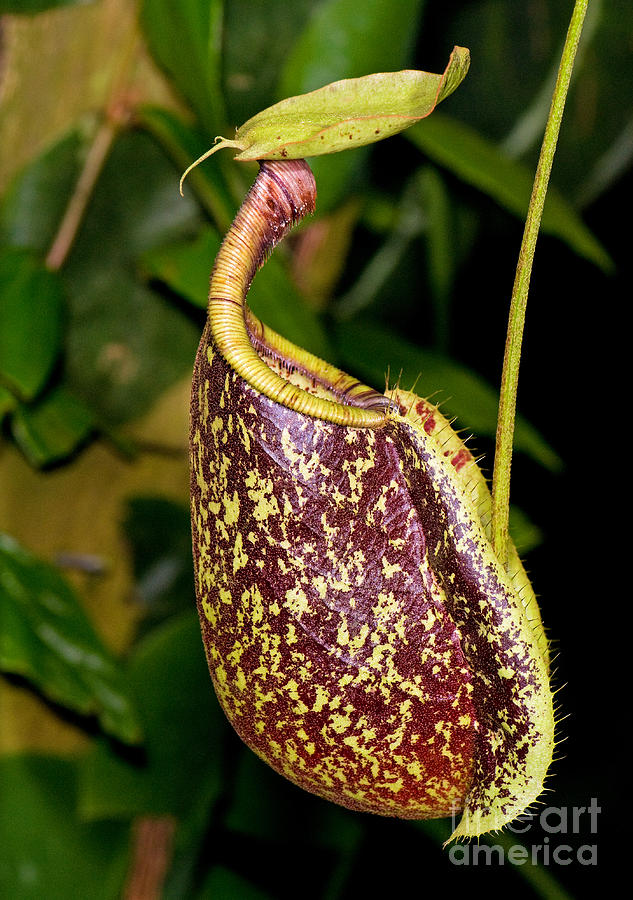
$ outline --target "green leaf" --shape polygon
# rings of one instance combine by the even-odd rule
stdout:
[[[88,439],[95,427],[94,417],[85,404],[64,386],[58,386],[45,395],[40,401],[32,405],[19,405],[12,416],[11,427],[14,440],[30,463],[36,467],[43,467],[66,458]]]
[[[214,866],[205,879],[199,893],[196,894],[196,900],[218,900],[218,898],[240,898],[240,900],[268,900],[273,896],[256,887],[245,878],[224,866]]]
[[[145,274],[149,277],[158,279],[164,283],[173,291],[200,309],[206,309],[208,302],[209,278],[213,263],[221,244],[221,239],[215,230],[210,227],[201,230],[194,242],[180,242],[154,249],[145,253],[142,259]]]
[[[0,376],[22,399],[31,400],[42,390],[61,349],[61,335],[63,299],[61,286],[56,275],[48,270],[28,253],[6,248],[0,255],[0,371]]]
[[[467,49],[455,47],[443,75],[411,70],[379,73],[337,81],[306,94],[288,98],[254,116],[237,130],[235,141],[242,151],[235,158],[239,160],[258,159],[300,158],[331,153],[376,142],[404,130],[431,113],[437,105],[456,89],[467,73],[470,60]]]
[[[55,568],[37,558],[6,534],[0,534],[0,666],[3,671],[26,678],[49,699],[83,715],[97,717],[104,731],[128,743],[139,742],[140,731],[135,711],[125,688],[122,673],[114,658],[104,646],[82,608],[75,592]]]
[[[80,5],[85,5],[93,0],[0,0],[0,14],[33,15],[48,10],[65,6]]]
[[[197,616],[192,612],[171,619],[154,630],[138,644],[127,669],[127,682],[136,699],[145,737],[145,759],[141,764],[135,764],[119,755],[109,743],[101,741],[83,763],[81,811],[88,818],[126,817],[138,814],[172,814],[180,818],[186,817],[197,803],[205,803],[207,808],[218,795],[222,787],[223,743],[228,727],[213,692],[205,659]]]
[[[182,199],[177,192],[177,171],[151,136],[144,133],[128,132],[116,141],[95,189],[80,230],[61,274],[66,300],[65,366],[61,377],[68,391],[85,403],[104,427],[121,424],[146,412],[165,389],[190,369],[199,337],[198,325],[159,293],[148,289],[137,275],[137,261],[146,250],[193,234],[201,221],[198,207],[191,198]],[[45,252],[59,224],[59,217],[77,176],[79,149],[76,136],[67,136],[30,165],[14,184],[0,216],[0,230],[7,243]]]
[[[147,130],[163,148],[176,165],[179,171],[183,171],[192,159],[201,155],[208,144],[208,138],[169,110],[154,106],[141,106],[137,112],[137,120],[139,125]],[[214,220],[217,228],[223,232],[227,230],[231,223],[237,207],[220,172],[217,167],[204,167],[191,174],[197,197]]]
[[[342,0],[322,0],[315,9],[306,28],[288,55],[279,90],[281,97],[311,91],[339,78],[355,78],[373,72],[387,72],[404,67],[414,48],[421,8],[425,5],[421,0],[403,0],[397,4],[384,0],[366,0],[361,6]]]
[[[63,136],[40,155],[28,163],[11,182],[3,198],[0,208],[0,241],[14,247],[29,249],[44,257],[51,245],[80,172],[86,148],[86,136],[74,129]]]
[[[14,394],[2,386],[0,384],[0,424],[6,415],[14,409],[18,401]]]
[[[235,783],[226,810],[224,825],[228,831],[252,839],[264,841],[270,848],[268,853],[277,853],[281,847],[286,852],[292,847],[294,865],[301,868],[301,855],[306,851],[312,854],[320,877],[331,868],[327,886],[317,893],[322,897],[340,896],[337,892],[348,875],[356,854],[366,834],[369,823],[353,812],[302,791],[298,791],[286,780],[282,779],[246,748],[242,748],[238,756]],[[302,822],[301,834],[297,835],[296,822]]]
[[[411,70],[378,73],[335,82],[306,94],[287,98],[257,114],[237,129],[235,139],[222,139],[197,162],[224,147],[233,147],[241,150],[234,160],[247,161],[266,159],[294,159],[328,154],[367,145],[396,134],[429,115],[439,103],[454,91],[466,75],[469,65],[469,54],[466,49],[455,46],[443,75]]]
[[[509,532],[520,556],[522,557],[541,544],[543,540],[543,534],[536,524],[530,520],[524,511],[514,506],[510,506],[510,513]]]
[[[248,295],[248,304],[255,314],[276,331],[285,337],[321,357],[331,358],[332,350],[321,321],[316,314],[308,305],[290,278],[283,263],[274,255],[258,273],[253,282]],[[174,291],[198,307],[207,309],[209,275],[221,242],[219,236],[210,228],[201,232],[195,242],[164,247],[145,254],[143,260],[148,274],[163,281]]]
[[[200,220],[194,201],[178,197],[176,171],[148,135],[132,132],[121,137],[114,146],[92,198],[90,207],[63,271],[69,313],[66,340],[66,377],[69,388],[108,425],[116,425],[143,414],[168,386],[190,370],[199,338],[199,326],[167,299],[143,284],[136,271],[139,259],[146,250],[193,234]]]
[[[108,900],[121,895],[128,859],[129,828],[125,823],[83,823],[76,815],[77,785],[76,763],[59,757],[38,755],[14,755],[0,758],[0,782],[2,786],[2,802],[0,806],[0,895],[15,900],[65,900],[75,897]]]
[[[255,3],[251,0],[231,0],[225,7],[223,62],[225,93],[229,114],[229,124],[244,121],[258,111],[272,104],[284,94],[277,91],[280,75],[288,60],[289,52],[306,26],[311,11],[322,6],[322,0],[295,0],[291,3]],[[342,75],[340,68],[338,73],[317,83],[315,87]],[[290,93],[303,92],[293,88]]]
[[[426,242],[429,285],[434,311],[434,325],[435,343],[438,349],[444,350],[448,347],[450,330],[450,307],[458,264],[458,253],[456,235],[456,216],[451,204],[450,196],[442,177],[434,167],[426,166],[418,172],[417,180],[423,206],[427,214]]]
[[[419,184],[419,176],[414,176],[405,186],[399,204],[390,210],[391,218],[388,228],[388,234],[383,244],[368,261],[364,269],[352,287],[337,303],[336,313],[339,318],[349,318],[372,303],[400,265],[403,257],[413,239],[423,232],[428,226],[421,202]]]
[[[157,61],[171,77],[172,82],[189,102],[211,134],[223,129],[225,118],[221,80],[221,60],[223,5],[222,0],[143,0],[141,23],[151,51]]]
[[[322,324],[316,313],[308,306],[288,275],[280,260],[272,257],[258,274],[253,283],[248,296],[248,305],[258,317],[280,334],[322,358],[331,358],[332,352],[331,344]]]
[[[525,219],[532,187],[533,174],[528,167],[508,157],[471,128],[444,115],[438,114],[408,131],[407,138],[429,157],[455,174],[467,183],[482,191],[519,218]],[[556,236],[564,241],[578,254],[590,260],[607,272],[614,268],[610,257],[574,210],[554,188],[549,188],[541,225],[543,232]]]
[[[354,320],[335,324],[335,342],[343,364],[378,389],[383,391],[388,371],[391,384],[398,381],[404,389],[410,389],[414,384],[416,393],[424,397],[432,397],[434,403],[439,403],[443,414],[449,416],[457,416],[461,425],[480,436],[495,437],[498,401],[497,393],[478,375],[452,360],[433,351],[422,349],[397,336],[387,328],[368,321]],[[561,470],[561,460],[535,428],[518,416],[515,433],[515,448],[526,453],[546,467],[554,471]]]
[[[131,550],[135,585],[135,599],[142,609],[144,630],[175,613],[191,609],[195,601],[195,592],[191,559],[191,535],[190,512],[187,505],[174,502],[164,497],[139,497],[132,497],[127,503],[123,525],[123,530]]]

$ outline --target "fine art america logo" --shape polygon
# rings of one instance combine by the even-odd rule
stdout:
[[[589,806],[569,807],[546,807],[537,813],[526,813],[507,826],[501,838],[484,843],[459,843],[452,845],[449,851],[449,858],[454,865],[501,865],[508,864],[520,866],[525,864],[566,866],[574,863],[587,866],[597,864],[597,843],[579,843],[578,835],[597,835],[598,817],[601,811],[596,798],[592,798]],[[538,829],[539,838],[533,843],[528,843],[530,832]],[[456,812],[452,816],[454,829],[460,814]],[[520,836],[520,842],[512,843],[512,835]]]

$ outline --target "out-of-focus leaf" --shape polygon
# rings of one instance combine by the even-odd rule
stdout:
[[[464,89],[455,99],[454,108],[456,117],[478,128],[493,139],[501,139],[534,101],[551,72],[557,68],[570,12],[561,4],[551,4],[538,16],[524,4],[508,4],[502,9],[496,0],[479,0],[476,4],[460,3],[450,24],[450,34],[467,35],[473,58],[477,63],[477,77],[464,85]],[[490,98],[490,102],[481,103],[482,97]],[[551,100],[550,89],[547,107]]]
[[[280,81],[278,97],[288,97],[308,92],[340,79],[360,77],[369,73],[396,71],[409,66],[424,0],[402,0],[396,4],[389,0],[369,0],[360,4],[339,0],[326,0],[317,6],[304,31],[289,54]],[[341,154],[333,158],[323,159],[316,158],[311,164],[316,178],[319,193],[318,212],[326,212],[333,208],[365,169],[368,152],[361,149],[352,154]]]
[[[479,0],[475,3],[457,3],[454,17],[449,13],[446,26],[449,34],[459,36],[467,35],[473,57],[477,62],[477,78],[468,79],[451,104],[451,114],[517,153],[531,152],[534,166],[534,153],[541,139],[569,18],[570,7],[563,3],[548,3],[541,6],[539,15],[526,3],[499,4],[498,0]],[[593,0],[588,5],[581,42],[574,66],[573,78],[557,148],[553,177],[560,192],[577,207],[587,200],[585,178],[592,179],[595,168],[606,149],[614,146],[631,112],[630,99],[633,95],[633,70],[630,44],[626,38],[633,33],[633,5],[627,0]],[[481,104],[481,97],[494,98],[494,102]]]
[[[296,288],[280,260],[273,256],[256,275],[248,294],[248,304],[255,314],[271,327],[290,340],[324,358],[331,358],[331,348],[321,321]],[[220,238],[212,229],[206,229],[201,232],[195,242],[157,249],[144,255],[143,261],[149,274],[162,280],[174,291],[199,307],[207,308],[209,277],[215,257],[220,247]]]
[[[315,9],[305,29],[288,56],[280,84],[279,94],[285,97],[314,90],[339,79],[360,77],[372,72],[396,71],[412,51],[417,35],[418,22],[423,4],[420,0],[409,0],[396,4],[383,0],[367,0],[362,5],[350,3],[346,0],[324,0]]]
[[[8,413],[14,409],[18,401],[14,394],[2,386],[0,384],[0,423]]]
[[[524,219],[526,214],[532,188],[533,174],[526,166],[505,156],[495,146],[469,127],[444,115],[437,114],[408,130],[405,136],[431,159],[450,170],[460,178],[488,195],[510,212]],[[608,272],[613,266],[608,254],[574,210],[554,188],[550,187],[544,209],[541,228],[544,232],[554,235],[567,243],[573,250]]]
[[[107,424],[116,425],[135,418],[145,412],[162,392],[190,367],[199,336],[197,327],[168,302],[142,287],[133,279],[120,271],[114,280],[98,282],[96,271],[94,281],[87,286],[85,295],[80,297],[80,282],[73,284],[73,314],[68,333],[68,381],[73,391],[98,413]]]
[[[108,742],[101,741],[84,761],[80,807],[82,814],[90,819],[125,817],[137,814],[171,814],[184,819],[196,804],[203,803],[208,807],[218,795],[222,787],[223,743],[228,727],[215,697],[206,665],[197,616],[193,612],[172,619],[155,629],[138,644],[128,666],[127,681],[136,698],[145,737],[145,762],[135,764],[119,756]]]
[[[293,277],[313,309],[321,310],[327,305],[346,267],[354,232],[361,214],[362,204],[358,198],[352,198],[328,215],[320,217],[317,221],[309,224],[296,236],[291,264]]]
[[[194,200],[178,196],[178,173],[151,137],[143,133],[126,133],[116,142],[96,187],[77,238],[61,273],[67,304],[64,382],[71,392],[90,407],[104,427],[118,425],[145,412],[165,388],[190,369],[199,337],[199,328],[187,315],[143,284],[136,274],[137,260],[144,251],[192,234],[201,220]],[[67,136],[58,150],[50,150],[44,160],[36,160],[18,180],[3,211],[2,232],[7,242],[43,252],[59,223],[60,203],[46,199],[48,192],[55,194],[62,185],[71,185],[77,170],[77,144]]]
[[[219,900],[219,898],[238,898],[242,900],[272,900],[272,895],[258,888],[242,876],[224,866],[214,866],[206,877],[200,891],[196,895],[196,900]]]
[[[61,286],[55,273],[49,271],[28,253],[8,249],[0,254],[0,376],[22,399],[32,400],[43,388],[60,351],[61,339],[61,323],[63,299]]]
[[[164,246],[147,252],[142,259],[145,274],[149,277],[158,279],[163,282],[173,291],[200,309],[206,309],[208,302],[209,279],[213,263],[221,244],[221,238],[214,229],[206,228],[201,230],[195,241]]]
[[[327,359],[332,358],[331,344],[322,324],[316,313],[309,307],[289,277],[284,267],[278,259],[271,258],[257,275],[249,292],[248,304],[257,316],[279,333],[318,356]]]
[[[76,762],[52,756],[15,755],[0,758],[0,782],[2,786],[2,800],[0,807],[0,896],[17,900],[67,900],[80,897],[95,900],[110,900],[121,895],[128,855],[128,825],[118,823],[82,823],[76,815],[77,785]]]
[[[34,405],[19,405],[13,414],[11,421],[11,428],[14,440],[30,463],[36,467],[43,467],[64,459],[79,447],[90,435],[95,427],[95,421],[91,412],[81,400],[63,386],[58,386],[53,389]]]
[[[372,303],[401,261],[411,242],[426,226],[426,218],[422,211],[417,180],[415,176],[405,187],[400,201],[395,209],[387,236],[383,244],[371,258],[353,286],[338,302],[336,312],[339,317],[345,319],[349,318]]]
[[[84,612],[74,591],[56,569],[35,557],[7,535],[0,534],[0,664],[3,671],[24,677],[40,690],[49,699],[83,715],[97,716],[103,730],[127,743],[139,742],[141,735],[136,713],[125,687],[121,669],[101,641]]]
[[[154,106],[146,106],[137,110],[137,122],[152,135],[171,157],[180,171],[184,171],[193,160],[202,155],[208,145],[208,136],[204,136],[198,131],[169,110]],[[230,225],[236,210],[236,205],[217,166],[199,167],[190,175],[189,183],[194,185],[197,196],[214,220],[218,229],[224,232]],[[240,175],[236,170],[235,175]]]
[[[79,4],[84,5],[88,2],[93,2],[93,0],[0,0],[0,14],[4,14],[11,13],[21,15],[31,15],[47,10],[64,6],[77,5]]]
[[[288,49],[294,45],[305,26],[310,12],[319,5],[320,0],[294,0],[290,3],[253,2],[253,0],[231,0],[225,7],[225,19],[223,57],[223,67],[226,99],[230,125],[245,121],[258,111],[270,105],[281,97],[276,91],[281,71],[287,59]]]
[[[467,208],[454,208],[442,178],[435,168],[428,166],[417,170],[405,185],[398,204],[388,204],[377,198],[372,198],[364,223],[372,230],[387,233],[385,241],[371,257],[353,285],[338,301],[335,314],[340,318],[348,318],[378,300],[386,289],[403,297],[404,305],[410,303],[410,284],[419,284],[419,279],[426,278],[433,305],[433,348],[442,351],[447,345],[450,332],[451,289],[460,261],[471,242],[470,238],[474,228],[473,216]],[[427,254],[420,260],[418,247],[412,248],[410,243],[420,235]],[[398,287],[392,277],[396,269],[400,269]],[[415,256],[414,267],[407,272],[406,266],[411,264]]]
[[[141,22],[151,51],[157,61],[167,72],[175,85],[190,103],[210,133],[214,135],[223,129],[225,117],[221,81],[221,56],[223,13],[223,0],[143,0]]]
[[[195,593],[191,555],[191,526],[188,506],[180,504],[163,497],[133,497],[128,502],[122,527],[131,548],[135,583],[135,598],[143,610],[143,630],[175,613],[190,610],[195,602]]]
[[[421,201],[427,217],[426,240],[430,293],[434,310],[435,347],[444,351],[448,345],[450,330],[450,300],[458,263],[453,216],[453,212],[448,192],[441,176],[435,168],[426,165],[418,174],[418,187],[421,197]]]
[[[79,174],[85,150],[85,140],[78,131],[73,130],[61,138],[38,157],[34,159],[13,179],[4,196],[0,208],[0,240],[11,246],[33,250],[44,257],[51,244]]]
[[[149,56],[138,25],[138,3],[127,0],[85,0],[44,14],[30,17],[7,16],[2,29],[2,95],[0,115],[0,193],[4,190],[11,177],[68,129],[79,126],[89,141],[94,134],[102,113],[112,110],[113,101],[117,114],[124,107],[150,101],[174,105],[173,93]]]
[[[630,167],[633,160],[633,115],[631,115],[621,131],[613,141],[597,159],[591,171],[587,173],[577,198],[579,205],[584,206],[588,205],[613,186],[625,173]]]
[[[633,155],[633,111],[630,100],[633,95],[633,72],[630,43],[622,37],[633,33],[633,5],[626,0],[601,0],[588,6],[587,19],[593,14],[599,21],[583,61],[583,68],[577,77],[577,95],[580,99],[566,113],[561,145],[557,150],[557,169],[561,175],[560,181],[575,195],[580,205],[592,202],[604,191],[611,189],[630,166]],[[592,96],[599,100],[589,107],[585,100]],[[585,43],[586,24],[582,32]]]
[[[452,360],[437,353],[417,347],[396,335],[387,328],[370,322],[353,320],[335,324],[335,342],[343,364],[378,389],[384,390],[387,373],[390,372],[390,385],[398,381],[406,390],[415,385],[415,392],[440,404],[444,416],[457,416],[460,426],[472,430],[475,435],[494,437],[496,430],[498,399],[496,392],[478,375]],[[517,416],[514,446],[553,471],[561,469],[561,460],[536,429],[523,419]]]
[[[515,506],[511,506],[509,527],[510,535],[521,557],[541,544],[543,539],[543,534],[536,524],[530,520],[524,511]]]
[[[145,412],[165,388],[190,369],[199,337],[199,328],[181,310],[141,283],[135,272],[138,258],[148,249],[175,240],[193,232],[199,220],[193,201],[179,197],[175,170],[147,134],[126,134],[115,145],[92,198],[88,213],[63,271],[69,311],[66,345],[66,375],[70,388],[92,408],[107,425],[117,425]]]
[[[202,865],[207,870],[209,866],[207,850],[210,825],[213,820],[213,810],[209,810],[216,793],[216,774],[212,769],[208,774],[208,780],[201,783],[198,793],[184,819],[179,820],[174,839],[171,864],[161,891],[161,900],[181,900],[185,897],[198,897],[196,891],[200,886]]]

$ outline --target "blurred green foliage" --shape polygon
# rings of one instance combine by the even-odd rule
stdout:
[[[455,42],[470,48],[473,62],[469,77],[441,112],[390,142],[314,162],[319,195],[316,215],[272,257],[255,281],[248,301],[260,318],[291,339],[382,389],[387,378],[435,399],[490,457],[496,421],[496,384],[514,262],[556,65],[572,4],[543,0],[520,4],[507,0],[144,0],[137,5],[140,33],[173,94],[164,106],[146,105],[127,95],[125,78],[94,120],[68,123],[68,130],[13,175],[0,205],[0,414],[4,460],[19,455],[46,478],[77,466],[93,446],[113,446],[126,466],[151,453],[184,455],[185,434],[178,447],[162,446],[136,427],[190,371],[203,322],[209,271],[224,232],[256,170],[221,153],[191,173],[183,200],[178,193],[179,173],[221,133],[226,134],[267,104],[342,78],[409,67],[441,71]],[[460,888],[462,876],[440,848],[444,826],[370,820],[298,792],[243,749],[221,715],[208,678],[194,607],[186,492],[176,502],[157,479],[152,493],[130,490],[113,525],[130,553],[134,638],[123,657],[117,657],[92,625],[79,589],[44,552],[3,535],[0,545],[0,665],[10,679],[35,691],[91,739],[78,756],[13,751],[0,758],[3,791],[0,809],[0,895],[15,898],[118,897],[138,864],[131,835],[138,819],[176,821],[174,837],[165,854],[161,896],[168,898],[330,898],[399,893],[413,880],[419,890]],[[550,268],[537,278],[538,326],[552,332],[531,394],[516,431],[517,463],[530,478],[554,485],[565,455],[542,392],[571,396],[563,370],[570,334],[566,315],[582,296],[585,282],[608,297],[617,265],[605,226],[622,183],[631,185],[633,69],[630,58],[631,3],[592,1],[540,239]],[[552,898],[584,890],[579,874],[509,866],[476,878],[488,890]],[[60,265],[47,256],[85,172],[101,121],[112,122],[112,141]],[[514,538],[524,551],[540,545],[542,526],[519,480],[519,497],[529,508],[512,516]],[[0,1],[8,33],[14,19],[73,3]],[[121,121],[111,116],[118,101],[129,111]],[[97,489],[109,490],[94,471]]]

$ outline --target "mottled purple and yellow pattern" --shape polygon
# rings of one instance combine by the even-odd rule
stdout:
[[[460,834],[477,834],[507,823],[537,797],[552,755],[553,725],[544,638],[533,594],[515,555],[508,575],[493,556],[480,511],[487,502],[487,488],[474,460],[435,408],[411,395],[394,395],[403,412],[389,414],[383,428],[359,428],[326,422],[291,410],[257,392],[230,368],[212,343],[207,326],[197,358],[191,408],[192,522],[198,606],[209,667],[221,706],[242,739],[273,768],[303,788],[352,809],[407,818],[440,817],[465,807]]]

